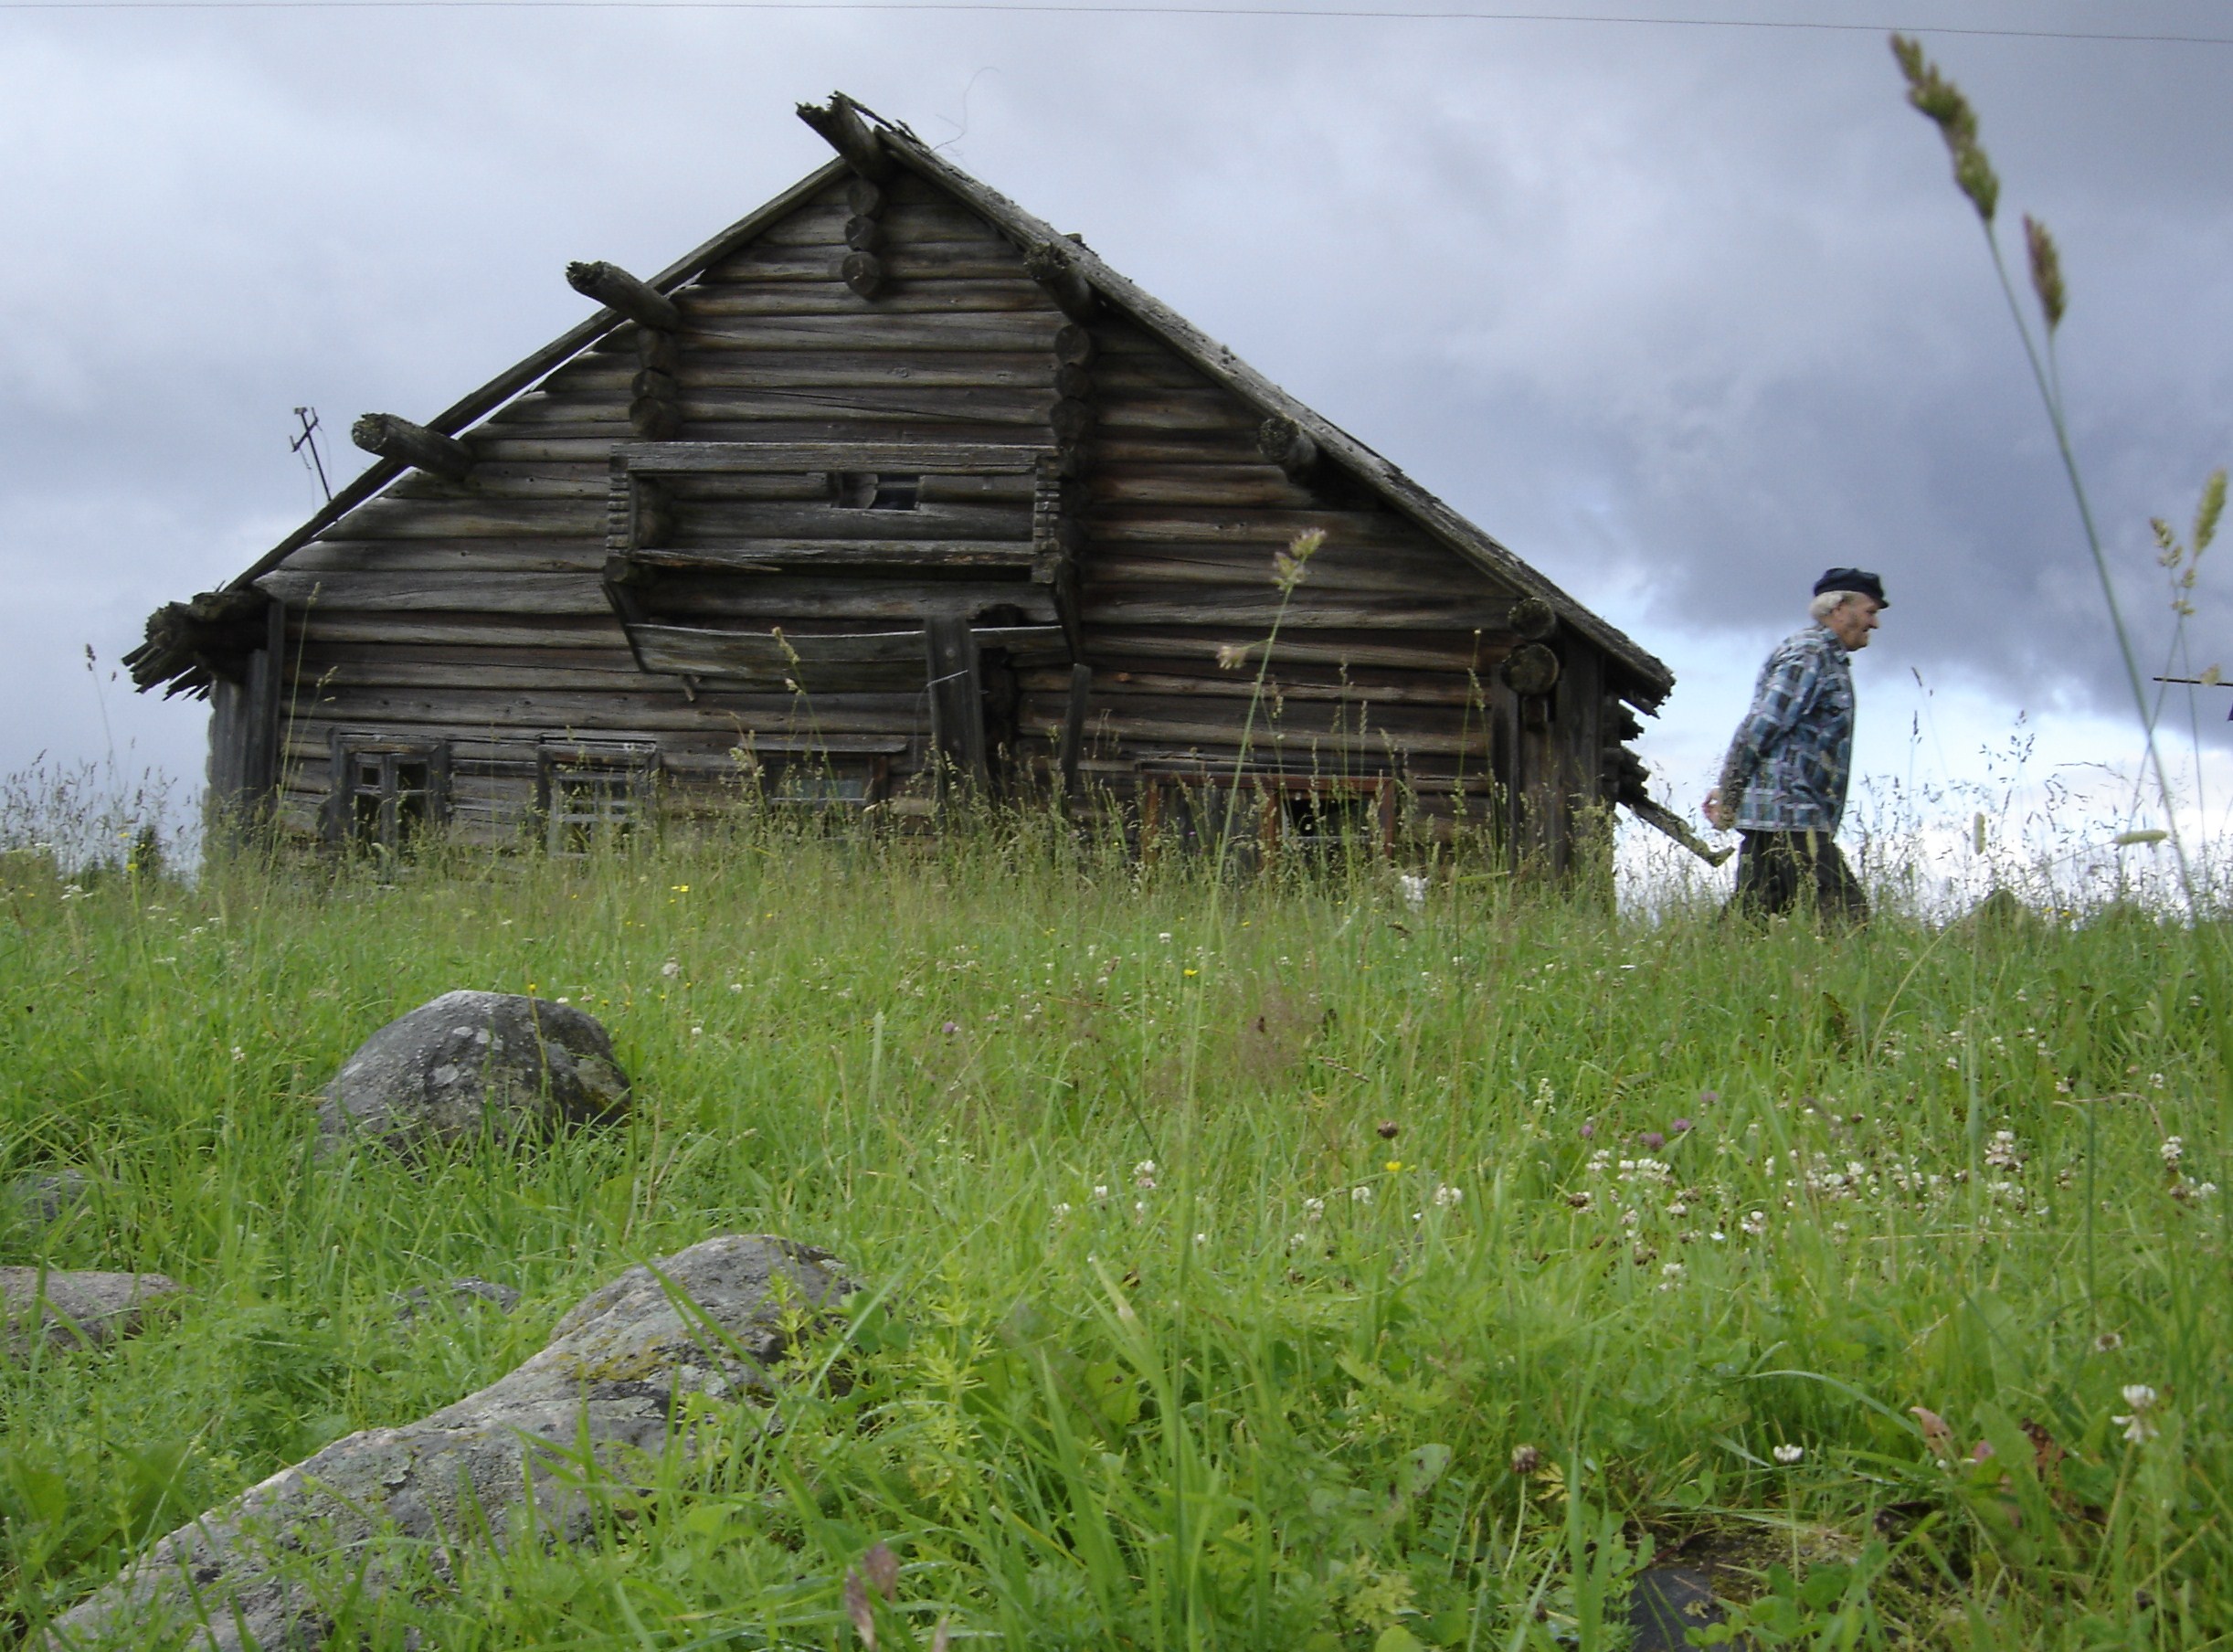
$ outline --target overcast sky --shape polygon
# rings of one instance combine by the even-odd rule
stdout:
[[[316,506],[319,489],[287,445],[297,404],[315,405],[337,439],[363,410],[426,418],[587,313],[560,272],[577,257],[656,270],[829,157],[791,108],[841,87],[1065,230],[1441,494],[1676,667],[1679,685],[1645,747],[1678,800],[1696,800],[1767,646],[1798,621],[1812,577],[1832,563],[1879,569],[1894,603],[1878,645],[1859,662],[1865,768],[1917,783],[1979,778],[1978,747],[2036,730],[2041,767],[2132,757],[2128,700],[2069,499],[1977,228],[1932,129],[1905,107],[1882,26],[1910,26],[1978,105],[2009,223],[2029,209],[2054,227],[2072,295],[2060,363],[2096,509],[2156,671],[2168,617],[2146,520],[2189,520],[2203,478],[2233,451],[2233,47],[1930,33],[1926,26],[2233,37],[2226,0],[1856,0],[1783,7],[1752,0],[1536,0],[1528,9],[1869,24],[1860,30],[1464,19],[644,8],[0,9],[1,547],[14,598],[0,609],[0,773],[49,757],[160,767],[198,783],[205,708],[138,697],[108,675],[153,607],[229,578]],[[2195,662],[2233,662],[2233,545],[2204,574]],[[2224,759],[2233,691],[2204,690],[2201,739]]]

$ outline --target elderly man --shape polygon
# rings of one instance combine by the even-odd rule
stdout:
[[[1717,788],[1706,799],[1705,816],[1718,829],[1738,828],[1743,837],[1732,910],[1763,915],[1799,909],[1859,923],[1868,916],[1866,899],[1835,841],[1847,792],[1855,709],[1848,655],[1866,646],[1887,602],[1878,575],[1842,567],[1826,571],[1815,584],[1810,624],[1778,645],[1762,670],[1749,712],[1731,742]]]

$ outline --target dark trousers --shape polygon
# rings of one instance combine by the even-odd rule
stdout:
[[[1789,913],[1852,924],[1865,923],[1869,914],[1866,897],[1831,834],[1822,831],[1747,831],[1742,832],[1735,890],[1728,909],[1736,916],[1761,916]]]

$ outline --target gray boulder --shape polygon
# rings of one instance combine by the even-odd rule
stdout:
[[[397,1322],[407,1327],[440,1301],[454,1315],[469,1311],[475,1302],[491,1306],[501,1314],[508,1314],[517,1308],[522,1296],[516,1288],[475,1276],[455,1278],[441,1287],[416,1286],[395,1295]]]
[[[149,1306],[183,1289],[176,1282],[163,1275],[84,1270],[48,1270],[19,1266],[0,1268],[0,1311],[5,1314],[5,1343],[10,1355],[22,1358],[39,1337],[57,1348],[99,1347],[139,1330]]]
[[[36,1238],[58,1226],[89,1202],[93,1184],[90,1177],[80,1170],[66,1169],[54,1171],[27,1173],[12,1179],[0,1188],[0,1216],[28,1230]]]
[[[318,1119],[322,1143],[330,1149],[353,1136],[366,1136],[406,1155],[486,1135],[503,1142],[531,1138],[620,1117],[629,1106],[630,1085],[601,1023],[577,1008],[518,995],[458,990],[436,999],[377,1031],[359,1047],[326,1087]]]
[[[767,1371],[790,1348],[786,1328],[836,1304],[852,1287],[828,1254],[772,1236],[729,1235],[623,1273],[562,1318],[545,1348],[498,1382],[412,1424],[364,1431],[339,1441],[162,1539],[113,1582],[54,1622],[43,1645],[53,1652],[132,1647],[187,1630],[196,1648],[317,1647],[333,1627],[308,1578],[323,1577],[376,1598],[388,1587],[394,1556],[407,1550],[442,1576],[452,1574],[453,1546],[505,1539],[515,1511],[531,1502],[539,1531],[566,1541],[587,1530],[594,1509],[580,1488],[585,1443],[600,1468],[628,1485],[664,1449],[692,1453],[694,1442],[670,1426],[685,1395],[745,1403],[772,1394]]]

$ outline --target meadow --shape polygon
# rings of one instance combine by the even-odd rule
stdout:
[[[878,842],[762,826],[578,861],[437,852],[398,873],[304,862],[213,863],[192,882],[7,856],[0,1024],[0,1171],[87,1170],[91,1196],[53,1230],[10,1224],[0,1263],[165,1271],[192,1293],[143,1335],[95,1352],[41,1350],[0,1370],[0,1620],[18,1637],[108,1580],[139,1544],[355,1428],[409,1421],[509,1371],[571,1304],[626,1266],[723,1232],[773,1232],[835,1251],[864,1288],[803,1348],[775,1409],[728,1419],[725,1446],[611,1496],[593,1541],[480,1552],[456,1577],[335,1610],[365,1646],[481,1648],[853,1647],[845,1579],[880,1542],[900,1562],[892,1600],[869,1594],[881,1646],[1351,1649],[1618,1647],[1629,1579],[1651,1563],[1707,1568],[1755,1647],[2202,1647],[2233,1637],[2224,1079],[2196,931],[2132,906],[1934,923],[1890,912],[1858,934],[1730,926],[1698,899],[1639,914],[1443,866],[1418,902],[1378,863],[1218,883],[1197,862],[1140,865],[1025,831]],[[312,1154],[316,1091],[381,1023],[457,986],[565,998],[604,1020],[637,1086],[630,1121],[518,1155],[480,1149],[429,1165]],[[399,1323],[396,1293],[464,1275],[518,1287],[516,1312],[470,1300]]]

